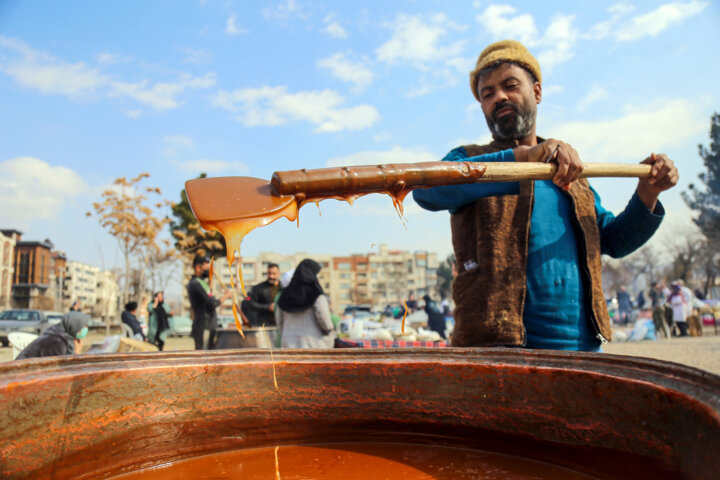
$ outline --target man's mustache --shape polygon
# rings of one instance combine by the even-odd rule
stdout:
[[[508,101],[505,101],[495,105],[495,106],[492,114],[494,118],[495,116],[500,109],[504,108],[508,108],[512,109],[515,113],[519,112],[518,108],[512,103]]]

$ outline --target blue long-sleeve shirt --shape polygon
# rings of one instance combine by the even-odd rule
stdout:
[[[596,350],[600,344],[590,323],[589,308],[579,270],[579,254],[575,228],[572,223],[571,198],[550,181],[536,181],[533,209],[531,218],[526,280],[527,290],[523,316],[528,348],[544,348],[570,350]],[[635,193],[622,213],[616,216],[602,207],[599,195],[592,189],[595,199],[595,207],[600,235],[602,253],[615,257],[627,255],[645,243],[657,229],[664,215],[663,207],[659,202],[652,213]],[[436,187],[412,192],[414,199],[423,208],[434,211],[445,210],[455,213],[477,199],[490,196],[519,194],[518,182],[498,182]],[[451,161],[505,162],[515,161],[512,149],[470,158],[462,146],[451,152],[442,160]]]

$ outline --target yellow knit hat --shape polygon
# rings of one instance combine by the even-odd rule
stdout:
[[[480,71],[500,61],[511,61],[520,64],[528,69],[537,78],[538,82],[542,83],[542,79],[540,66],[538,62],[533,56],[520,42],[512,40],[503,40],[490,45],[483,50],[479,57],[475,68],[470,74],[470,84],[473,94],[478,101],[480,101],[479,94],[477,90],[477,77]]]

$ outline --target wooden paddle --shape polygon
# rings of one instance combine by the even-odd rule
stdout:
[[[522,162],[485,163],[440,161],[432,162],[307,169],[274,172],[271,182],[251,177],[220,177],[190,180],[186,182],[186,192],[193,211],[204,227],[220,222],[248,218],[269,217],[283,211],[295,201],[320,200],[327,198],[347,198],[372,193],[386,193],[399,196],[413,189],[480,182],[509,182],[523,180],[552,180],[558,166],[552,163]],[[648,177],[652,166],[643,164],[586,163],[581,177]]]

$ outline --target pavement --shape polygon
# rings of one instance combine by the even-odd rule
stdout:
[[[720,334],[715,335],[712,329],[706,328],[702,337],[694,337],[674,338],[670,340],[664,340],[633,342],[610,342],[603,347],[607,354],[645,357],[674,362],[705,370],[720,376]],[[195,347],[191,337],[173,337],[166,340],[165,351],[180,350],[190,350]],[[12,351],[10,347],[0,348],[0,362],[12,360]],[[86,339],[87,344],[101,342],[105,335],[96,333],[90,333]]]

